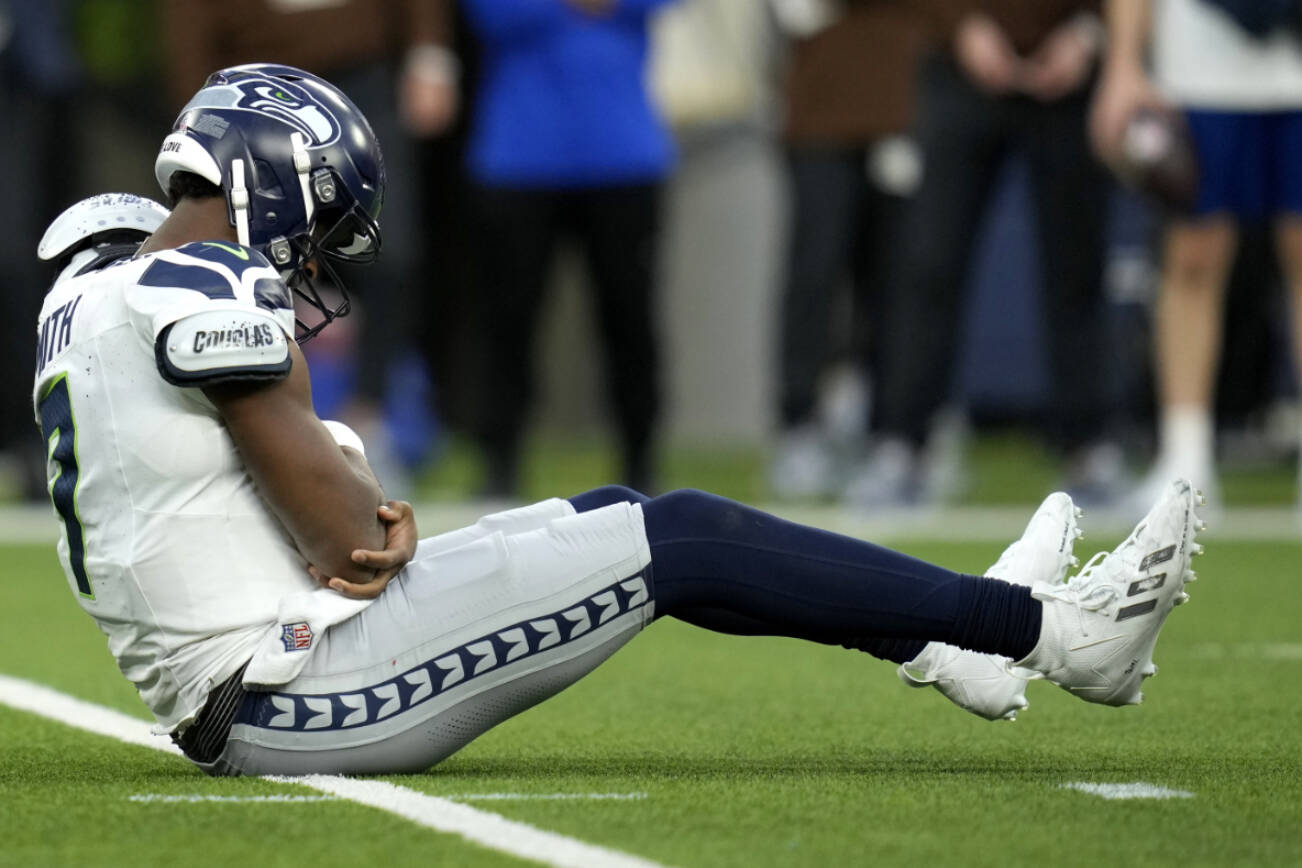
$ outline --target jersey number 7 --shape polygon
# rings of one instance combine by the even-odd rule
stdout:
[[[49,484],[50,495],[56,510],[65,524],[71,566],[78,590],[84,597],[94,597],[86,571],[83,528],[77,512],[76,496],[79,478],[76,450],[76,433],[67,378],[65,373],[48,386],[39,402],[39,411],[42,433],[47,443],[48,457],[53,463],[54,469]]]

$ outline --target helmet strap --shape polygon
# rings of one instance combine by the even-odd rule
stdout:
[[[234,159],[231,163],[232,178],[231,182],[230,199],[234,214],[238,240],[241,245],[250,246],[249,221],[249,194],[245,185],[244,164],[243,159]]]
[[[293,132],[290,136],[295,169],[299,182],[304,205],[305,225],[310,227],[314,216],[315,202],[309,184],[309,177],[311,166],[311,162],[304,137],[300,132]]]

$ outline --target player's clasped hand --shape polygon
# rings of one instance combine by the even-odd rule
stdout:
[[[350,598],[367,599],[378,597],[390,581],[414,556],[418,539],[418,534],[412,505],[404,501],[389,501],[378,506],[378,515],[386,527],[385,550],[377,551],[358,549],[351,553],[353,563],[376,570],[373,578],[365,582],[351,582],[342,578],[326,576],[313,565],[308,565],[308,571],[319,584],[332,589]]]

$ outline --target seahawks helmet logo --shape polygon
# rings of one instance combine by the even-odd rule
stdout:
[[[256,78],[228,84],[211,85],[201,90],[184,109],[183,113],[193,108],[236,108],[255,112],[273,117],[293,127],[303,134],[310,148],[332,144],[340,137],[340,124],[329,110],[291,82],[262,78]]]
[[[339,125],[332,115],[304,93],[287,82],[259,81],[255,80],[234,85],[243,93],[236,106],[273,116],[295,127],[302,132],[311,146],[319,146],[331,143],[339,137]]]

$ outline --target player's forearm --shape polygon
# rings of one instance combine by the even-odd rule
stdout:
[[[248,472],[262,496],[293,539],[300,553],[323,573],[353,581],[367,581],[371,572],[351,562],[351,553],[357,549],[381,550],[386,535],[375,510],[383,500],[381,488],[362,457],[340,447],[312,408],[306,362],[292,343],[293,366],[285,380],[276,383],[220,385],[203,390],[218,410]]]
[[[279,431],[284,439],[295,444],[291,455],[267,448],[267,437],[233,430],[232,435],[260,492],[292,537],[300,553],[321,572],[355,582],[368,580],[373,572],[350,561],[354,549],[383,549],[384,531],[375,511],[384,498],[379,485],[361,453],[340,447],[314,417],[294,426],[295,432]]]
[[[383,548],[385,540],[384,525],[377,519],[376,508],[385,501],[382,489],[363,454],[347,447],[340,447],[347,471],[334,479],[323,479],[326,489],[321,492],[324,497],[336,497],[342,508],[335,510],[321,510],[319,505],[313,510],[304,501],[286,511],[293,516],[308,516],[295,535],[300,550],[310,562],[324,573],[354,582],[370,580],[374,571],[358,565],[350,559],[355,549],[379,550]],[[297,497],[311,499],[316,496],[306,491]],[[314,515],[324,511],[326,516]]]
[[[1107,42],[1106,63],[1113,67],[1124,67],[1134,70],[1142,67],[1146,51],[1151,11],[1150,0],[1107,0],[1104,11],[1107,31]]]

